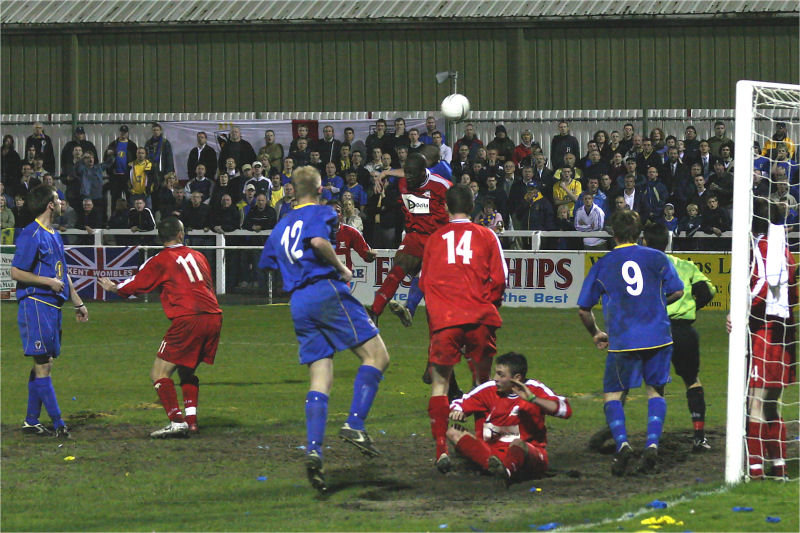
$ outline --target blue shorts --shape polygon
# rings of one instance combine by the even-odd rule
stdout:
[[[321,359],[330,357],[336,352],[355,347],[378,335],[379,331],[369,318],[364,308],[351,294],[347,285],[340,280],[324,279],[312,283],[295,291],[291,296],[290,307],[296,333],[299,343],[299,359],[301,364],[309,364]]]
[[[61,308],[52,304],[26,297],[19,302],[18,317],[18,325],[25,356],[41,356],[48,355],[55,358],[60,355],[62,327],[62,315]]]
[[[608,352],[604,377],[604,392],[617,392],[640,387],[643,379],[646,385],[657,387],[662,386],[670,381],[670,369],[673,344],[666,346],[652,349],[620,352]]]

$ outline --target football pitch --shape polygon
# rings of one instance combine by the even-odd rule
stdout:
[[[307,531],[391,530],[396,531],[533,531],[557,527],[587,531],[798,531],[798,482],[765,481],[726,487],[723,480],[727,365],[727,338],[722,311],[704,311],[695,325],[700,333],[710,453],[691,455],[691,425],[682,381],[675,375],[666,392],[668,412],[658,474],[612,478],[609,469],[611,457],[587,450],[588,437],[604,424],[601,389],[604,353],[595,349],[574,310],[502,309],[504,324],[498,335],[498,352],[518,351],[528,356],[530,376],[569,398],[574,412],[571,420],[548,419],[551,476],[505,487],[456,458],[454,472],[443,476],[435,470],[427,407],[429,388],[420,381],[427,350],[427,328],[422,311],[412,329],[403,328],[392,315],[384,315],[380,326],[392,359],[366,426],[383,455],[370,460],[337,439],[336,432],[347,416],[358,359],[350,353],[338,353],[325,447],[325,462],[331,494],[321,498],[309,487],[304,470],[306,368],[297,364],[296,343],[287,306],[225,305],[222,339],[215,366],[201,366],[198,418],[201,434],[190,439],[153,441],[147,435],[167,422],[149,379],[149,369],[168,323],[158,303],[90,303],[90,323],[78,325],[65,307],[63,350],[53,372],[55,388],[73,439],[68,441],[25,436],[19,431],[25,412],[29,361],[22,357],[16,322],[16,304],[1,304],[2,325],[2,520],[2,531]],[[645,439],[646,405],[643,389],[632,393],[625,411],[633,446],[640,450]],[[790,424],[791,475],[797,478],[797,424]],[[464,387],[469,373],[463,362],[456,371]],[[663,510],[645,507],[656,499],[667,503]],[[787,400],[797,402],[798,386],[787,392]]]

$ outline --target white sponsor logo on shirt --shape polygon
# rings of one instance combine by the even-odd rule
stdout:
[[[430,214],[430,198],[423,198],[410,194],[402,194],[403,200],[408,210],[413,214]]]

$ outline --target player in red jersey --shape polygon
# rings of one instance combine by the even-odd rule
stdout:
[[[453,403],[449,418],[460,423],[470,414],[485,414],[482,436],[473,435],[456,426],[447,429],[447,436],[462,454],[507,483],[529,479],[542,474],[548,469],[547,436],[544,414],[566,419],[573,413],[567,398],[557,395],[545,385],[535,380],[526,378],[527,360],[522,354],[510,352],[496,358],[494,380],[483,383]]]
[[[374,321],[381,315],[387,303],[394,295],[399,285],[406,275],[414,276],[419,272],[425,246],[429,236],[440,227],[448,222],[445,194],[451,185],[450,181],[428,170],[426,157],[418,153],[412,153],[407,157],[403,170],[405,177],[399,178],[397,183],[402,200],[402,209],[405,215],[405,226],[406,234],[394,257],[394,265],[375,295],[372,307],[367,309]]]
[[[126,297],[149,292],[161,286],[161,304],[167,317],[172,323],[159,347],[150,375],[152,382],[170,421],[169,425],[150,434],[154,438],[181,437],[198,431],[196,414],[199,386],[195,371],[200,362],[213,365],[222,326],[222,313],[215,295],[210,267],[203,254],[183,245],[184,231],[182,223],[175,217],[167,217],[158,226],[159,237],[165,248],[142,265],[136,275],[118,284],[106,278],[98,279],[103,289]],[[180,378],[186,417],[180,412],[175,388],[171,376],[176,369]]]
[[[334,208],[338,216],[338,221],[339,225],[337,230],[335,251],[337,255],[343,256],[347,268],[352,271],[352,264],[351,251],[355,251],[364,261],[369,263],[375,261],[378,253],[371,249],[361,233],[356,228],[343,223],[343,213],[341,203],[335,199],[326,203]]]
[[[772,459],[772,475],[779,477],[785,476],[786,428],[778,408],[783,388],[795,382],[795,326],[792,309],[798,302],[797,266],[786,244],[785,226],[769,224],[769,217],[784,219],[785,207],[769,205],[765,199],[757,198],[753,202],[753,240],[751,286],[751,304],[749,326],[751,346],[749,380],[747,438],[749,473],[751,478],[761,478],[764,474],[764,458]]]
[[[501,245],[495,233],[488,228],[469,222],[469,216],[473,207],[473,197],[470,189],[464,185],[456,185],[447,191],[446,198],[450,222],[430,235],[425,249],[420,278],[420,287],[425,295],[430,334],[429,359],[432,371],[431,395],[428,407],[432,431],[436,444],[436,467],[444,473],[450,469],[446,437],[449,412],[448,389],[454,365],[459,362],[463,353],[474,365],[476,383],[488,381],[493,357],[496,353],[496,329],[503,325],[499,310],[506,284],[507,269]]]

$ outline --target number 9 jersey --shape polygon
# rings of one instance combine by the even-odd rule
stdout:
[[[609,351],[613,352],[652,349],[672,344],[670,321],[666,309],[666,295],[684,289],[683,285],[672,263],[663,252],[634,244],[622,244],[602,257],[592,266],[583,283],[578,301],[578,307],[589,309],[602,297],[603,312],[609,340]]]
[[[298,205],[277,223],[265,245],[259,263],[259,268],[279,269],[283,280],[283,288],[290,293],[315,281],[323,279],[339,279],[338,273],[332,265],[317,257],[310,243],[311,239],[318,237],[326,239],[335,247],[336,243],[337,214],[331,206],[310,204]]]
[[[118,284],[118,294],[123,297],[149,292],[161,286],[161,304],[169,321],[179,317],[202,314],[222,314],[215,295],[210,267],[204,255],[199,252],[181,244],[166,247],[141,265],[137,274]]]

